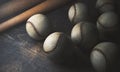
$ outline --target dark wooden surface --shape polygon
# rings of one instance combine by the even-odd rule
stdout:
[[[91,66],[89,62],[89,58],[84,57],[84,59],[88,59],[84,61],[79,60],[82,62],[80,66],[79,64],[77,68],[76,66],[70,67],[62,66],[58,64],[56,64],[49,60],[44,52],[43,53],[42,46],[44,41],[36,41],[29,37],[27,33],[26,34],[25,26],[26,22],[24,22],[19,25],[12,28],[5,32],[0,34],[0,72],[94,72],[94,71]],[[70,35],[70,32],[73,25],[69,22],[68,17],[68,10],[70,5],[67,5],[50,13],[46,14],[51,22],[51,23],[53,26],[54,31],[60,31],[65,33],[69,35]],[[94,16],[93,17],[91,21],[95,22],[94,21],[97,19],[93,19],[98,15]],[[1,2],[5,3],[3,2],[6,2],[4,1],[5,0],[1,1],[0,4],[2,4]],[[95,13],[97,12],[93,12],[93,15]],[[91,0],[94,1],[96,0]],[[91,13],[92,15],[92,12],[90,12]],[[86,1],[87,3],[87,0]]]

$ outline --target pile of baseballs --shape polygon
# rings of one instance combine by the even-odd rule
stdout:
[[[114,42],[112,38],[113,38],[117,35],[118,29],[118,16],[116,12],[115,13],[115,8],[113,0],[97,0],[96,3],[96,8],[99,12],[99,16],[96,22],[96,24],[92,22],[89,21],[89,10],[86,4],[82,2],[77,2],[72,5],[69,9],[68,12],[68,16],[69,20],[73,26],[72,30],[71,31],[71,35],[69,35],[63,32],[56,32],[51,29],[53,29],[52,25],[49,20],[47,16],[42,14],[36,14],[30,17],[27,21],[26,26],[26,30],[29,36],[34,39],[37,40],[44,40],[43,46],[43,50],[46,54],[47,52],[47,57],[51,60],[55,62],[58,62],[62,64],[67,63],[71,63],[73,62],[75,58],[73,59],[75,52],[76,47],[85,54],[89,56],[90,58],[91,63],[94,69],[99,72],[108,72],[112,71],[112,70],[115,65],[118,53],[118,47],[116,43]]]
[[[98,10],[99,14],[98,18],[96,22],[96,24],[89,22],[88,16],[88,12],[89,12],[87,8],[89,8],[84,3],[80,2],[76,3],[70,7],[68,14],[69,19],[74,26],[73,27],[71,31],[71,38],[74,44],[76,44],[80,50],[84,52],[85,53],[89,54],[91,63],[94,69],[98,72],[112,72],[116,71],[113,69],[117,66],[116,64],[118,56],[118,50],[119,50],[117,45],[114,41],[114,38],[116,38],[118,31],[119,26],[118,25],[118,16],[116,12],[115,13],[115,8],[113,0],[97,0],[96,3],[96,9]]]
[[[87,8],[89,8],[84,3],[80,2],[76,3],[70,7],[68,14],[69,19],[74,26],[72,30],[71,31],[71,38],[75,45],[76,44],[79,48],[79,49],[85,53],[87,52],[89,54],[91,63],[94,69],[98,72],[112,72],[116,71],[114,69],[116,65],[116,63],[118,56],[118,47],[116,43],[114,43],[114,39],[117,35],[119,26],[118,25],[118,16],[116,12],[115,13],[115,8],[113,0],[97,0],[96,3],[96,10],[98,10],[99,14],[98,18],[96,22],[96,24],[89,22],[88,15],[89,17],[88,12],[89,12]]]

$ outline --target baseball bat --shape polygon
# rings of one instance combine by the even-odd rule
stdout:
[[[57,8],[64,5],[69,2],[73,0],[47,0],[45,1],[40,4],[39,4],[32,8],[14,17],[0,24],[0,33],[16,25],[17,25],[26,20],[33,15],[39,13],[45,13]]]
[[[9,1],[0,6],[0,22],[2,22],[12,17],[21,13],[22,12],[23,12],[28,9],[46,0],[12,0],[10,1]]]

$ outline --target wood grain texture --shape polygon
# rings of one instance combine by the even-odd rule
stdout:
[[[43,2],[28,10],[10,19],[0,24],[0,32],[2,32],[13,26],[14,26],[20,23],[21,22],[25,21],[26,20],[31,16],[37,13],[45,13],[52,10],[64,5],[65,4],[71,1],[72,0],[47,0]]]

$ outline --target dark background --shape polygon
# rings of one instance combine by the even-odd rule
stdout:
[[[43,51],[42,49],[42,45],[44,41],[36,41],[29,37],[27,33],[26,34],[25,26],[26,22],[22,22],[21,24],[14,27],[5,32],[0,34],[0,72],[95,72],[92,67],[89,61],[89,58],[84,55],[83,56],[80,60],[80,64],[78,66],[74,65],[72,66],[74,67],[68,67],[59,65],[54,63],[48,59],[46,55]],[[73,26],[70,22],[68,18],[68,10],[72,3],[70,4],[69,4],[53,11],[49,13],[45,14],[46,15],[47,15],[53,26],[54,31],[58,31],[63,32],[69,35],[70,35],[70,32]],[[82,0],[82,2],[86,3],[88,5],[90,21],[94,23],[96,23],[97,17],[99,16],[98,12],[95,8],[95,4],[96,0]],[[116,11],[118,14],[119,16],[119,2],[116,1]],[[9,1],[7,0],[0,0],[0,5],[4,4],[5,3]],[[119,39],[118,42],[116,43],[119,43]]]

